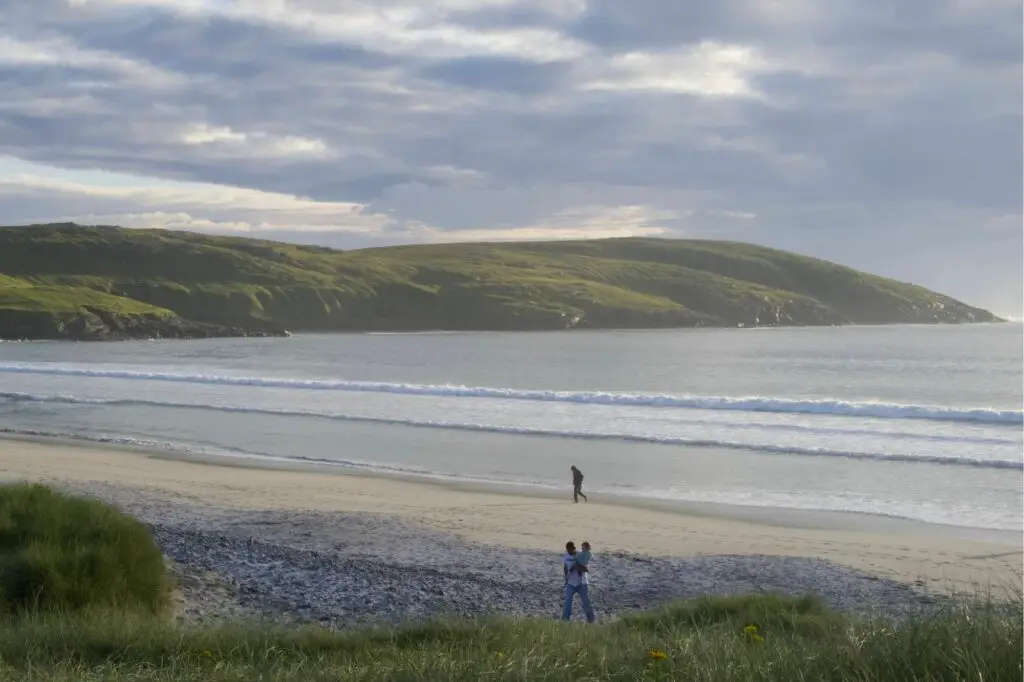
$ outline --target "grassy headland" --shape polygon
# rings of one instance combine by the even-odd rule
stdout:
[[[980,322],[996,320],[994,315],[918,286],[898,282],[825,261],[745,243],[634,238],[588,241],[407,246],[349,251],[193,233],[62,224],[0,228],[0,337],[58,338],[72,315],[91,316],[109,328],[128,318],[179,320],[244,330],[511,330]],[[101,325],[91,318],[96,338]],[[134,335],[130,324],[122,335]]]

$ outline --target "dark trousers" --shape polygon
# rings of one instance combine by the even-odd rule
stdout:
[[[586,502],[587,500],[586,494],[583,494],[581,490],[582,484],[574,484],[573,494],[574,502],[578,502],[579,497],[582,497]]]

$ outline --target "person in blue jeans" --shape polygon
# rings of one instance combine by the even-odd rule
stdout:
[[[580,567],[576,560],[576,551],[575,544],[571,541],[566,544],[566,553],[563,557],[563,570],[565,581],[565,593],[562,620],[567,621],[571,619],[574,598],[578,593],[587,621],[591,623],[596,620],[589,596],[588,570],[586,566]]]

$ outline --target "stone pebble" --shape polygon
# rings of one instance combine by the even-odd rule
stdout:
[[[406,544],[403,551],[386,556],[300,548],[256,537],[156,524],[152,532],[166,555],[188,570],[221,576],[233,587],[241,604],[268,617],[317,622],[335,627],[397,623],[449,616],[481,617],[489,615],[559,617],[562,595],[560,552],[501,551],[464,544],[447,547],[449,567],[435,567],[437,546],[424,547],[422,552]],[[814,594],[835,608],[865,615],[898,618],[934,604],[935,600],[905,584],[858,572],[826,561],[796,557],[750,556],[648,557],[617,553],[597,554],[592,564],[590,595],[603,619],[659,606],[674,599],[716,594],[781,593],[793,595]],[[386,535],[378,523],[377,534]],[[416,557],[431,558],[420,563]]]
[[[560,546],[548,551],[524,550],[477,544],[389,516],[355,513],[235,510],[207,506],[200,500],[173,499],[159,492],[91,484],[73,490],[113,503],[148,524],[159,546],[173,564],[179,581],[182,619],[193,622],[222,618],[257,617],[280,621],[318,623],[335,628],[398,624],[450,616],[477,617],[493,615],[559,618],[563,589]],[[814,594],[833,608],[867,616],[894,619],[938,606],[941,600],[907,584],[875,576],[820,559],[781,556],[729,555],[662,557],[603,551],[596,546],[590,574],[592,600],[600,620],[614,619],[626,613],[658,607],[678,598],[759,593]],[[577,601],[575,618],[582,618]]]

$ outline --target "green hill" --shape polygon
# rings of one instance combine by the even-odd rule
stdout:
[[[744,243],[630,238],[587,241],[406,246],[348,251],[195,233],[57,224],[0,228],[0,338],[127,338],[145,336],[199,336],[310,330],[536,330],[582,328],[623,328],[985,322],[997,320],[992,314],[931,291],[816,259]]]

